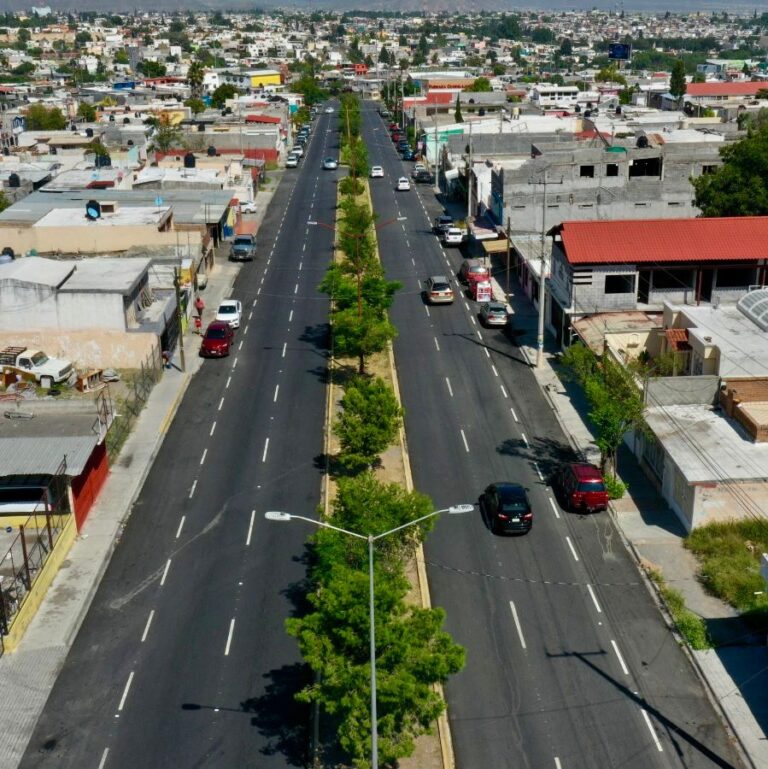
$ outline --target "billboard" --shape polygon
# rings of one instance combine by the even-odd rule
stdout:
[[[631,45],[623,43],[610,43],[608,51],[608,58],[611,60],[629,61],[631,57]]]

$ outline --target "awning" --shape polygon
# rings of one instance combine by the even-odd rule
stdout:
[[[487,255],[501,253],[506,253],[508,248],[508,242],[507,237],[490,241],[483,241],[482,244],[484,250]]]

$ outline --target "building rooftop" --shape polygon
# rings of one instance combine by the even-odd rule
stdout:
[[[152,207],[148,206],[129,206],[121,207],[113,213],[104,214],[99,218],[94,220],[87,217],[83,206],[81,215],[74,214],[71,207],[54,208],[46,213],[34,223],[33,227],[98,227],[103,228],[133,226],[155,226],[159,227],[170,214],[172,209],[169,205]]]
[[[84,259],[73,262],[65,262],[65,264],[75,264],[75,269],[70,278],[61,286],[60,291],[65,292],[94,293],[114,293],[129,294],[145,274],[151,262],[150,258],[135,258],[131,259],[100,257],[89,259]]]
[[[58,288],[65,283],[75,269],[75,265],[70,262],[61,262],[36,256],[18,258],[6,264],[0,264],[0,282],[7,281],[43,285],[53,288]]]
[[[730,419],[720,411],[703,405],[674,405],[661,407],[651,407],[646,410],[646,422],[661,442],[688,483],[725,482],[731,480],[742,481],[768,478],[768,443],[754,443],[735,420]]]
[[[560,234],[568,262],[572,264],[661,263],[679,262],[688,263],[735,261],[749,261],[768,258],[768,217],[748,217],[700,218],[657,220],[566,221],[551,229],[548,234]]]

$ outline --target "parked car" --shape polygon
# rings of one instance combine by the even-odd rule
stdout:
[[[25,379],[32,379],[45,388],[50,388],[55,384],[73,383],[76,376],[75,368],[72,362],[66,359],[54,358],[50,357],[42,350],[28,348],[24,346],[9,346],[0,350],[0,365],[17,369]]]
[[[489,485],[485,490],[480,500],[481,510],[486,517],[493,533],[527,533],[531,529],[533,521],[533,514],[526,490],[521,484],[510,482],[500,482]]]
[[[434,183],[434,176],[430,172],[425,170],[421,170],[412,176],[416,184],[430,184]]]
[[[384,178],[384,172],[383,167],[377,165],[371,167],[370,174],[370,178]]]
[[[441,234],[440,239],[443,244],[447,246],[459,246],[464,242],[465,236],[465,230],[454,226],[452,226],[445,229]]]
[[[393,132],[391,136],[392,141],[395,145],[396,144],[403,138],[402,134],[398,132]]]
[[[481,321],[484,326],[488,327],[492,326],[503,327],[507,325],[509,317],[507,312],[507,308],[503,303],[492,301],[490,302],[484,302],[481,306],[479,315]]]
[[[307,135],[303,134],[299,134],[296,138],[296,144],[302,146],[302,148],[305,147],[306,143],[307,143],[308,139]]]
[[[425,297],[429,304],[442,304],[453,303],[454,299],[454,293],[447,276],[439,275],[429,277],[426,282]]]
[[[239,208],[241,213],[255,214],[257,211],[257,207],[255,201],[244,201],[239,204]]]
[[[222,301],[216,313],[215,320],[226,322],[232,328],[239,328],[241,322],[242,312],[242,306],[241,301],[229,298]]]
[[[215,320],[211,322],[206,329],[202,339],[199,356],[206,357],[223,357],[229,355],[234,337],[234,332],[228,322]]]
[[[439,235],[448,228],[453,226],[453,218],[448,215],[441,215],[436,217],[435,217],[432,228],[434,233]]]
[[[575,511],[589,512],[606,510],[608,505],[608,493],[602,476],[599,469],[595,465],[584,463],[569,463],[560,466],[552,479],[552,487],[565,509]]]
[[[489,280],[490,276],[489,268],[479,259],[465,259],[462,263],[459,273],[459,279],[464,283],[470,284],[474,282]]]
[[[397,147],[398,151],[402,153],[403,152],[410,149],[408,141],[404,139],[402,139],[397,142]]]
[[[405,177],[401,177],[397,180],[396,187],[396,191],[409,191],[411,188],[409,180]]]
[[[394,122],[390,122],[388,125],[388,129],[391,133],[392,132],[396,130],[399,130],[400,127],[398,123]]]
[[[303,157],[304,151],[303,147],[299,144],[294,144],[294,145],[291,150],[291,153],[296,155],[300,158]]]
[[[416,156],[412,149],[408,148],[401,153],[402,161],[414,161]]]
[[[232,261],[249,261],[253,260],[256,254],[256,237],[252,234],[237,234],[231,244],[229,258]]]
[[[323,169],[328,170],[336,170],[338,167],[338,163],[336,159],[331,157],[328,157],[323,160]]]
[[[420,162],[416,162],[411,172],[411,176],[414,177],[420,172],[427,171],[426,166]]]
[[[287,168],[294,168],[298,167],[299,161],[299,156],[291,152],[286,159],[285,166]]]

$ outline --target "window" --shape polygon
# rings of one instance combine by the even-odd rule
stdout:
[[[718,167],[714,165],[702,165],[702,175],[707,175],[712,174],[716,172]]]
[[[626,275],[607,275],[605,279],[605,283],[604,294],[634,294],[635,288],[635,274],[628,274]]]
[[[580,178],[594,178],[594,165],[581,165],[580,168]]]
[[[660,157],[652,157],[650,158],[635,158],[629,168],[629,178],[651,176],[662,176],[662,161]]]
[[[657,269],[653,271],[653,289],[674,289],[681,290],[693,288],[693,272],[689,269]]]
[[[619,177],[619,168],[618,164],[610,163],[606,165],[606,177]]]
[[[716,279],[716,288],[742,288],[756,282],[755,277],[755,269],[751,267],[743,267],[739,268],[718,269]]]

